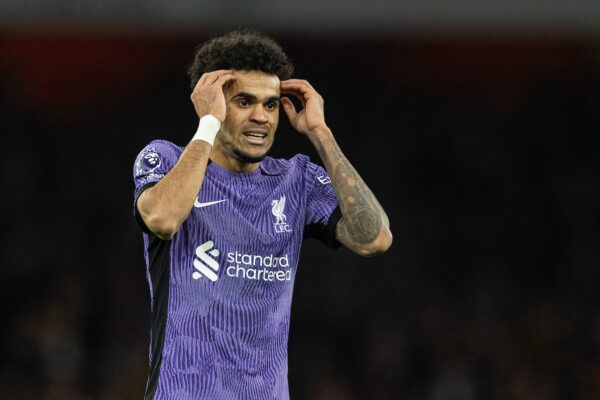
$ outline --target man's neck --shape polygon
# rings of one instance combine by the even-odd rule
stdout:
[[[255,171],[259,166],[261,162],[251,163],[244,162],[232,157],[224,157],[219,154],[215,154],[213,151],[210,156],[210,160],[223,169],[231,172],[240,173],[247,173]]]

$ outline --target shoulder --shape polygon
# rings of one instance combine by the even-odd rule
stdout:
[[[301,184],[305,189],[305,193],[313,193],[318,181],[321,185],[325,185],[331,182],[328,174],[324,168],[317,164],[311,162],[309,157],[303,154],[298,154],[290,159],[274,159],[270,157],[266,157],[261,164],[262,174],[271,175],[279,175],[289,181],[294,181]]]
[[[136,158],[135,164],[159,162],[160,161],[177,160],[183,151],[183,147],[175,145],[174,143],[164,140],[153,140],[146,145],[138,154]]]
[[[139,154],[146,153],[154,152],[159,153],[163,153],[166,155],[176,154],[179,155],[183,152],[183,147],[177,145],[171,142],[166,140],[156,139],[148,143],[142,150]]]
[[[144,147],[138,154],[134,163],[134,177],[144,183],[153,178],[160,178],[175,165],[181,155],[183,148],[165,140],[153,140]]]

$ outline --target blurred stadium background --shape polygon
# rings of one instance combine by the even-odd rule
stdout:
[[[163,137],[184,145],[197,126],[185,71],[197,43],[232,28],[256,27],[278,38],[297,65],[297,76],[310,80],[326,99],[326,116],[343,149],[387,209],[396,240],[390,252],[376,259],[361,259],[344,250],[333,253],[317,243],[306,242],[297,278],[290,338],[290,384],[293,399],[340,400],[376,399],[441,400],[508,399],[521,400],[600,399],[600,190],[597,136],[600,132],[600,1],[364,1],[156,0],[152,1],[0,0],[0,95],[2,220],[0,260],[3,313],[0,334],[0,399],[141,399],[147,372],[149,298],[144,271],[141,235],[132,218],[132,165],[137,152],[150,140]],[[301,151],[316,159],[316,153],[283,119],[273,154],[287,157]]]

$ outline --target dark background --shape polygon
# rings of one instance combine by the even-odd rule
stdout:
[[[598,146],[593,144],[600,128],[600,42],[589,36],[562,34],[389,34],[365,38],[286,33],[276,35],[297,66],[296,76],[308,79],[325,98],[326,118],[344,152],[380,200],[389,217],[394,239],[392,249],[378,258],[363,259],[342,248],[335,253],[316,242],[305,242],[296,282],[289,347],[289,375],[292,399],[436,399],[600,399],[599,211]],[[217,32],[156,33],[56,27],[47,29],[13,28],[0,30],[1,223],[0,250],[2,310],[0,337],[0,398],[6,399],[141,399],[147,375],[149,304],[141,235],[132,216],[132,167],[137,154],[151,139],[164,138],[185,145],[197,127],[185,71],[196,45]],[[283,114],[273,155],[287,158],[300,151],[318,160],[308,140],[292,131]]]

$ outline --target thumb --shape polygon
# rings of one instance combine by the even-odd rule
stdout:
[[[282,97],[281,99],[281,103],[286,114],[289,120],[292,121],[296,118],[297,114],[296,110],[293,104],[290,99],[286,97]]]

